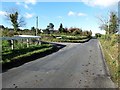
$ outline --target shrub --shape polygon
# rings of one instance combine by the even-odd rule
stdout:
[[[101,37],[101,34],[99,33],[97,33],[95,34],[96,38]]]

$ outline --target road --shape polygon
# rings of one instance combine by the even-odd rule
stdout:
[[[2,75],[3,85],[2,83],[3,88],[115,88],[115,86],[111,79],[110,78],[106,69],[106,67],[101,52],[98,41],[97,39],[92,39],[88,42],[79,44],[75,43],[74,44],[70,43],[66,43],[66,47],[62,49],[57,52],[42,58],[36,60],[25,64],[19,67],[14,68],[9,70],[6,72],[2,73]]]

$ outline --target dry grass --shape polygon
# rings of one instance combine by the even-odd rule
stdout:
[[[119,36],[117,35],[110,35],[110,38],[112,39],[109,40],[105,38],[102,38],[104,37],[106,36],[103,36],[101,39],[100,37],[100,41],[102,45],[102,46],[106,61],[108,65],[109,70],[111,75],[111,79],[120,87],[120,52],[119,48],[120,50],[120,45]]]

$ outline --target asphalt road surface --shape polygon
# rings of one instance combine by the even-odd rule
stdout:
[[[3,79],[2,86],[4,88],[115,88],[115,86],[111,79],[110,78],[106,69],[102,54],[100,49],[99,44],[97,39],[92,39],[88,42],[79,44],[75,43],[74,44],[70,43],[61,43],[66,45],[66,47],[62,49],[57,52],[42,58],[36,60],[25,64],[19,67],[14,68],[9,70],[6,72],[2,73],[2,81]]]

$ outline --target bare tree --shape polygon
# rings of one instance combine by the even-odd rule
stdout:
[[[117,13],[114,11],[110,11],[112,12],[109,12],[108,18],[102,17],[97,17],[101,23],[99,28],[102,30],[105,30],[106,32],[106,34],[114,34],[118,32],[118,20]]]
[[[97,16],[97,17],[100,22],[100,26],[98,27],[102,30],[105,30],[106,31],[106,35],[109,31],[109,18],[102,16]]]

